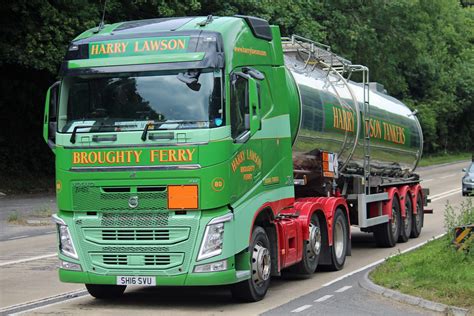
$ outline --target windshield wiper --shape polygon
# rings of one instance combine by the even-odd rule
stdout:
[[[207,120],[177,120],[175,121],[168,121],[152,123],[147,123],[145,126],[141,137],[142,141],[146,141],[147,136],[149,129],[151,126],[160,128],[163,125],[168,124],[170,125],[177,124],[178,126],[182,124],[203,123],[203,122],[208,123],[210,122]],[[162,129],[165,130],[171,130],[174,128],[165,128],[167,129]]]
[[[91,128],[94,126],[92,125],[78,125],[76,126],[75,126],[72,133],[70,138],[70,142],[74,144],[76,141],[76,134],[78,129],[81,128]]]
[[[93,128],[97,128],[97,130],[95,131],[91,131],[89,130],[90,133],[99,132],[102,128],[107,127],[112,127],[116,129],[126,128],[137,127],[137,125],[105,125],[103,124],[98,126],[96,125],[79,125],[75,126],[71,135],[70,142],[74,144],[76,142],[76,138],[77,130],[80,129],[84,128],[88,128],[92,129]]]

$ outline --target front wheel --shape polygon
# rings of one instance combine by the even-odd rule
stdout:
[[[251,277],[249,279],[233,285],[231,289],[233,297],[239,300],[247,302],[254,302],[259,301],[264,298],[269,287],[271,270],[271,256],[269,239],[265,231],[262,227],[256,226],[253,231],[249,249],[251,253],[250,254]]]
[[[331,248],[331,263],[329,269],[333,271],[341,270],[343,268],[346,258],[347,249],[349,240],[348,231],[348,223],[344,215],[342,210],[338,208],[334,216],[333,225],[333,244]]]
[[[86,288],[90,295],[98,299],[115,299],[121,297],[124,292],[127,286],[123,285],[114,285],[92,284],[85,284]]]

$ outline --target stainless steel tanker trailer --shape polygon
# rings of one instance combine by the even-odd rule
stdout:
[[[324,196],[342,196],[347,198],[352,209],[350,221],[364,231],[374,232],[377,243],[383,246],[393,246],[398,240],[406,241],[409,236],[418,237],[423,223],[423,206],[427,204],[428,190],[419,188],[419,176],[414,172],[422,155],[423,143],[423,134],[416,114],[400,101],[388,95],[382,85],[369,81],[369,69],[361,65],[354,65],[349,61],[331,52],[331,47],[294,35],[283,40],[284,61],[298,92],[299,98],[298,107],[289,110],[292,123],[294,178],[296,195],[300,197],[317,195]],[[397,205],[391,205],[392,210],[385,209],[388,203],[392,204],[393,192],[386,192],[395,186],[405,186]],[[361,82],[350,81],[351,76],[358,76]],[[397,221],[401,221],[401,230],[397,231]],[[412,191],[405,197],[405,189]],[[397,216],[392,216],[392,212],[398,212]],[[417,189],[421,194],[414,194]]]

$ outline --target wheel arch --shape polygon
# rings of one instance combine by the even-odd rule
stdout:
[[[400,207],[401,205],[400,200],[400,196],[399,191],[397,187],[391,187],[385,190],[388,194],[388,198],[389,198],[387,201],[383,202],[382,210],[382,214],[388,216],[391,221],[392,218],[392,210],[393,198],[397,198],[399,202]]]
[[[408,193],[409,195],[409,197],[412,201],[412,195],[410,186],[406,185],[405,185],[398,188],[399,193],[399,197],[401,213],[402,218],[406,218],[406,207],[405,203],[402,203],[402,199],[404,202]]]
[[[279,241],[280,237],[277,228],[275,224],[275,215],[273,210],[270,205],[265,205],[255,213],[252,224],[250,232],[249,240],[249,244],[250,244],[254,227],[258,226],[262,227],[265,231],[268,237],[270,242],[271,260],[271,276],[280,276],[280,265],[281,267],[279,252]]]

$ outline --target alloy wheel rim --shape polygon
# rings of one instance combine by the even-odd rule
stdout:
[[[255,284],[259,286],[269,279],[270,275],[271,259],[270,255],[270,251],[266,248],[260,243],[257,243],[254,247],[252,255],[252,267],[253,273],[252,278]]]
[[[335,252],[335,254],[338,259],[342,257],[344,249],[344,229],[342,223],[338,220],[336,223],[335,227],[335,231],[333,245]]]
[[[310,223],[310,229],[309,250],[311,258],[312,259],[317,256],[318,256],[321,250],[322,241],[321,238],[321,232],[320,228],[312,223]]]
[[[391,228],[392,236],[396,236],[398,232],[398,212],[396,208],[392,207],[392,223]]]

